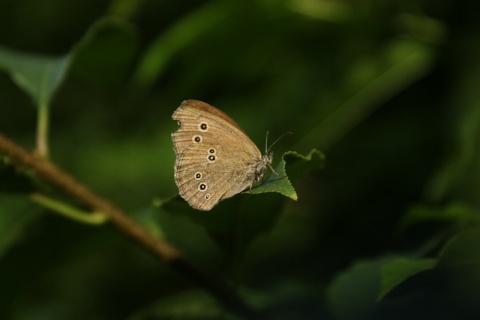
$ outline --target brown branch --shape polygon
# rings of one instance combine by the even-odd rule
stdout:
[[[187,260],[178,249],[166,241],[157,239],[120,209],[110,202],[96,194],[47,159],[32,153],[7,138],[0,133],[0,151],[8,156],[12,162],[18,165],[27,167],[77,200],[94,210],[104,213],[120,231],[139,245],[152,253],[156,257],[167,262],[174,268],[207,290],[214,296],[227,308],[233,312],[249,319],[256,318],[255,313],[231,290],[221,283],[209,277]]]

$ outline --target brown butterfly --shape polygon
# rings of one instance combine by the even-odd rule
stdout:
[[[197,100],[185,100],[172,115],[173,119],[178,121],[179,129],[172,134],[176,159],[174,170],[174,176],[181,196],[194,208],[207,211],[213,208],[219,201],[234,196],[261,179],[267,167],[271,167],[273,154],[268,152],[263,155],[238,124],[223,112],[208,104]]]

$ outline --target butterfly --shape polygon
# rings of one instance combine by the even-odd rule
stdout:
[[[234,196],[261,179],[269,166],[275,172],[271,166],[273,153],[262,154],[256,146],[236,122],[223,112],[207,103],[196,100],[184,100],[172,115],[173,119],[178,121],[179,128],[172,135],[176,160],[174,168],[174,177],[181,197],[187,201],[193,208],[206,211],[210,210],[220,201]]]

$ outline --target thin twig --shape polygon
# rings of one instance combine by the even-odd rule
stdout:
[[[69,205],[40,193],[36,192],[30,195],[30,199],[34,202],[60,215],[62,215],[72,220],[93,226],[99,226],[104,224],[108,221],[108,217],[100,212],[93,212],[89,211],[81,210],[76,207]]]
[[[149,232],[139,225],[124,212],[109,201],[99,196],[77,181],[70,175],[45,158],[28,151],[0,133],[0,152],[5,153],[14,164],[30,168],[39,175],[85,205],[95,211],[102,212],[112,221],[120,231],[142,247],[153,253],[156,257],[166,261],[174,268],[207,290],[213,295],[227,308],[238,315],[251,319],[256,318],[253,310],[238,296],[229,288],[214,279],[209,277],[187,260],[178,249],[166,241],[154,237]]]

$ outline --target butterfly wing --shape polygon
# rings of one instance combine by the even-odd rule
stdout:
[[[242,191],[255,180],[255,167],[261,159],[261,153],[255,145],[235,122],[221,111],[205,103],[194,100],[187,100],[176,110],[172,117],[179,122],[179,129],[172,134],[176,155],[175,172],[175,179],[181,195],[192,207],[202,210],[209,210],[221,200],[232,196]]]

